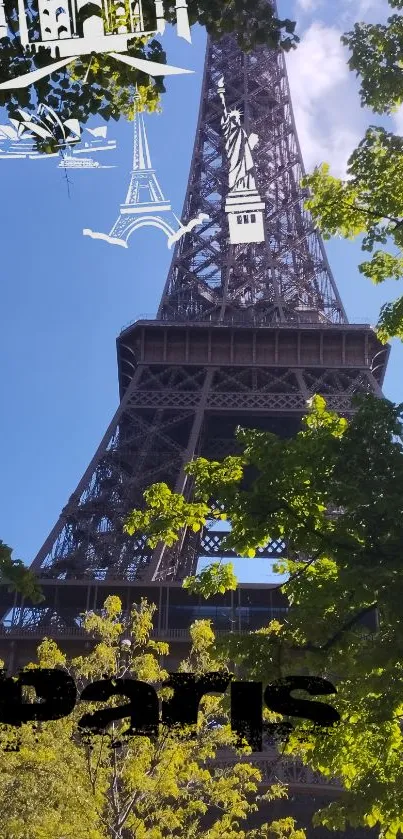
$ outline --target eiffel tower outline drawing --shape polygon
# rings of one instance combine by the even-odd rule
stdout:
[[[98,233],[88,229],[83,229],[83,234],[92,238],[104,240],[110,244],[117,245],[128,248],[128,240],[135,231],[145,226],[152,226],[162,231],[167,236],[169,248],[191,227],[202,222],[209,217],[202,214],[197,218],[193,220],[185,227],[173,212],[170,201],[166,199],[159,183],[156,171],[152,164],[147,134],[143,114],[136,108],[134,120],[133,161],[128,190],[124,203],[120,205],[120,213],[109,234]]]

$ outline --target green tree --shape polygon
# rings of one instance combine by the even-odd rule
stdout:
[[[29,598],[33,603],[40,603],[44,598],[35,576],[24,564],[21,560],[11,559],[12,549],[0,539],[0,584],[8,584],[10,591],[18,591],[25,597]]]
[[[0,106],[5,105],[10,117],[15,117],[17,108],[33,111],[38,101],[53,107],[62,119],[74,117],[85,123],[91,115],[98,114],[105,119],[133,118],[134,100],[137,85],[141,90],[141,106],[150,112],[159,107],[161,94],[165,91],[162,77],[153,78],[129,67],[106,54],[86,56],[25,89],[0,91]],[[263,0],[188,0],[190,24],[201,23],[213,37],[218,38],[227,33],[235,33],[242,48],[247,50],[259,44],[290,50],[299,40],[294,33],[295,23],[287,19],[281,20],[275,14],[271,5]],[[24,55],[18,37],[17,0],[5,0],[6,13],[12,37],[0,39],[0,78],[2,82],[52,63],[50,52],[43,48],[36,54]],[[167,63],[167,57],[159,41],[152,39],[148,42],[144,38],[132,41],[127,51],[129,56]],[[143,0],[144,20],[150,28],[155,24],[155,9],[153,0]],[[26,0],[32,26],[37,25],[38,16],[36,0]],[[169,0],[164,3],[166,19],[172,22],[176,19],[175,0]]]
[[[151,546],[162,540],[172,545],[181,527],[197,530],[216,517],[226,518],[232,527],[224,542],[242,556],[251,557],[272,539],[287,538],[289,556],[276,564],[276,570],[290,573],[287,583],[279,585],[291,605],[285,621],[274,621],[257,632],[225,641],[225,654],[240,667],[245,676],[266,682],[293,674],[318,675],[337,682],[337,695],[329,701],[341,714],[341,722],[324,737],[311,729],[308,722],[300,720],[285,746],[286,752],[301,756],[310,767],[343,782],[344,792],[342,798],[314,817],[325,825],[344,829],[346,823],[380,827],[380,835],[393,839],[403,828],[402,702],[403,686],[403,577],[401,568],[403,540],[403,456],[402,429],[403,407],[371,396],[359,397],[356,413],[349,421],[326,409],[324,398],[315,396],[299,433],[289,440],[264,432],[239,429],[237,435],[243,454],[212,463],[200,457],[186,467],[194,482],[193,501],[176,496],[164,485],[155,485],[145,493],[146,509],[133,511],[126,524],[128,533],[147,532]],[[187,586],[208,596],[224,585],[215,563],[210,570],[186,581]],[[379,617],[379,630],[371,636],[361,621],[376,610]],[[233,566],[227,564],[226,576],[233,587]]]
[[[344,180],[331,176],[329,164],[323,164],[303,179],[303,186],[310,188],[311,195],[305,203],[326,240],[335,234],[351,240],[363,234],[361,249],[372,254],[371,259],[364,261],[358,266],[361,273],[377,284],[389,279],[401,280],[403,276],[403,199],[401,187],[403,168],[403,138],[395,135],[378,126],[371,126],[367,131],[364,138],[349,159],[347,171],[348,179]],[[397,299],[384,305],[381,310],[377,328],[378,337],[385,342],[390,338],[397,337],[403,340],[403,295]],[[379,249],[379,244],[387,245],[388,249]],[[395,246],[392,253],[389,246]]]
[[[254,811],[260,773],[247,762],[236,762],[237,755],[248,753],[246,748],[233,749],[234,738],[227,717],[219,728],[212,725],[220,712],[221,696],[208,695],[201,700],[197,726],[178,731],[161,726],[158,736],[124,737],[127,720],[113,724],[101,734],[89,737],[80,733],[77,723],[85,711],[79,702],[71,715],[60,720],[36,724],[24,723],[17,732],[7,725],[0,725],[0,823],[2,835],[15,839],[171,839],[178,837],[209,839],[267,839],[276,835],[283,839],[305,839],[303,831],[296,829],[292,819],[286,818],[254,830],[243,829],[246,816]],[[168,645],[150,638],[155,607],[144,600],[133,607],[129,617],[123,615],[120,598],[109,596],[100,613],[86,613],[83,625],[96,641],[93,652],[68,661],[54,641],[44,639],[38,649],[38,662],[27,667],[61,668],[73,676],[80,691],[87,683],[104,677],[137,679],[155,686],[160,698],[169,698],[172,689],[163,685],[168,675],[162,664],[162,657],[168,654]],[[192,647],[189,660],[183,662],[180,669],[201,674],[211,667],[214,636],[207,622],[199,621],[192,627]],[[216,754],[222,748],[233,750],[234,762],[230,768],[221,769],[212,763]],[[287,796],[284,787],[278,784],[271,787],[265,797],[268,801]],[[98,706],[86,701],[85,712],[91,712]],[[117,697],[104,705],[121,705]]]
[[[377,284],[387,279],[401,280],[403,276],[403,200],[401,187],[403,166],[403,138],[372,124],[349,160],[346,180],[333,177],[328,164],[323,164],[303,180],[303,185],[311,190],[311,195],[305,203],[326,239],[336,234],[351,240],[363,234],[361,249],[373,255],[359,266],[359,271]],[[396,110],[403,101],[403,14],[395,13],[389,17],[386,24],[374,24],[356,23],[352,31],[343,35],[342,42],[350,48],[349,68],[361,78],[360,94],[362,105],[371,107],[377,114],[389,114]],[[384,341],[396,336],[403,340],[403,295],[382,307],[378,324],[378,336]],[[387,0],[392,9],[403,9],[403,0]],[[386,249],[379,249],[378,245],[387,245]]]
[[[385,24],[369,24],[360,22],[356,23],[352,30],[343,36],[342,41],[350,49],[351,55],[348,66],[360,77],[360,90],[361,102],[363,106],[371,107],[376,113],[381,114],[394,112],[403,101],[402,83],[403,79],[403,19],[401,14],[392,14]],[[389,5],[392,9],[403,10],[403,0],[388,0]]]

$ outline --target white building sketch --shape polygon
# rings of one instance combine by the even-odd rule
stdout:
[[[59,151],[47,154],[41,154],[37,148],[35,135],[30,132],[21,130],[18,120],[12,120],[10,125],[6,124],[0,126],[0,160],[34,160],[38,159],[42,160],[59,157]]]
[[[62,121],[54,109],[45,104],[40,103],[37,108],[36,113],[30,113],[18,108],[17,112],[20,116],[20,120],[12,119],[10,121],[17,129],[18,136],[23,136],[26,131],[38,139],[46,140],[50,140],[57,145],[57,150],[67,148],[72,146],[80,141],[81,128],[79,122],[76,118],[72,118]]]
[[[75,147],[73,151],[75,155],[91,152],[115,151],[117,146],[116,140],[108,140],[107,137],[108,129],[106,125],[102,125],[94,128],[84,128],[85,133],[91,135],[91,140],[84,139],[79,146]]]
[[[84,141],[82,130],[78,120],[72,119],[62,122],[54,111],[48,106],[39,104],[36,114],[27,113],[21,109],[17,111],[20,119],[12,118],[9,125],[0,125],[0,160],[44,160],[56,157],[60,158],[59,167],[80,169],[87,168],[107,168],[91,158],[78,156],[116,150],[116,140],[107,140],[107,126],[98,126],[94,128],[84,128]],[[55,151],[47,154],[40,151],[37,146],[37,138],[53,140],[56,144]]]
[[[240,244],[259,243],[265,240],[263,213],[265,206],[256,187],[256,175],[252,152],[259,142],[259,137],[255,134],[248,135],[241,123],[241,113],[238,109],[227,111],[224,80],[222,77],[218,84],[218,93],[223,104],[224,114],[221,120],[221,124],[225,141],[225,148],[229,166],[229,190],[226,201],[225,210],[228,216],[230,240],[231,244]]]
[[[79,158],[73,155],[75,154],[70,152],[63,154],[57,167],[64,169],[72,169],[81,171],[91,169],[95,169],[116,168],[115,165],[104,165],[90,157],[83,157]]]
[[[7,23],[5,14],[4,1],[5,0],[0,0],[0,39],[8,37],[7,36]]]
[[[83,235],[96,239],[100,239],[112,244],[127,248],[130,236],[137,230],[145,226],[152,226],[162,231],[167,237],[167,243],[169,248],[184,235],[209,217],[201,213],[198,217],[183,225],[172,210],[170,201],[166,199],[159,184],[156,172],[152,165],[147,135],[145,127],[143,114],[136,111],[134,122],[133,166],[125,202],[120,207],[120,213],[109,234],[95,232],[87,228],[83,230]]]
[[[93,129],[84,128],[85,132],[91,135],[92,139],[81,143],[63,155],[59,163],[59,168],[80,170],[98,168],[96,169],[112,168],[116,168],[115,165],[106,165],[102,164],[98,161],[88,157],[80,157],[80,155],[86,155],[101,152],[116,150],[116,140],[107,140],[107,126],[100,126]]]
[[[165,28],[164,5],[163,0],[155,0],[155,28],[146,30],[144,24],[142,0],[38,0],[39,32],[33,33],[24,0],[18,0],[19,39],[23,51],[29,54],[42,48],[48,48],[52,57],[59,59],[54,63],[7,81],[0,83],[0,90],[26,87],[74,61],[80,56],[96,53],[107,53],[115,59],[152,76],[162,76],[189,73],[193,71],[125,55],[131,41],[141,38],[162,34]],[[176,0],[177,35],[191,42],[191,38],[186,0]],[[7,31],[4,9],[4,0],[0,0],[0,29]]]

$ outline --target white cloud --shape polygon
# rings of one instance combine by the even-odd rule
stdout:
[[[385,5],[385,0],[344,0],[344,4],[346,8],[350,7],[352,12],[357,20],[360,16],[365,15],[369,12],[381,10]]]
[[[392,115],[393,123],[393,131],[397,134],[401,136],[403,135],[403,105],[398,108],[398,110]]]
[[[341,9],[342,15],[340,21],[341,25],[351,27],[354,23],[359,21],[370,22],[384,22],[393,11],[386,0],[344,0]]]
[[[306,12],[311,12],[315,11],[322,6],[322,0],[297,0],[297,9]]]
[[[333,174],[344,176],[348,158],[363,134],[365,123],[359,104],[356,86],[347,65],[347,54],[340,41],[341,30],[315,21],[305,32],[297,49],[287,57],[287,61],[294,112],[305,165],[308,171],[318,164],[325,161],[330,163]]]

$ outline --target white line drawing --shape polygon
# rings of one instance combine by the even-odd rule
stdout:
[[[62,157],[58,165],[58,168],[81,170],[86,169],[102,169],[117,168],[113,165],[102,165],[100,162],[88,157],[84,158],[78,158],[69,153],[65,153]]]
[[[122,240],[127,244],[130,235],[137,229],[144,226],[154,226],[160,229],[168,236],[175,234],[173,229],[166,217],[171,215],[171,203],[165,199],[158,181],[156,173],[152,166],[143,114],[136,109],[134,120],[133,163],[130,181],[125,201],[120,208],[120,214],[109,234],[98,234],[97,238],[102,238],[112,244],[117,244],[118,240]],[[83,231],[84,235],[89,235]]]
[[[86,169],[97,169],[116,168],[116,165],[105,165],[90,157],[78,157],[85,154],[116,150],[116,140],[107,140],[107,126],[100,126],[93,129],[85,128],[85,131],[89,133],[92,139],[88,142],[84,141],[84,143],[63,154],[57,168],[81,170]]]
[[[187,8],[187,4],[186,0],[176,0],[177,28],[177,32],[178,36],[186,40],[191,44],[191,36],[188,15]]]
[[[225,148],[229,166],[229,190],[226,201],[225,210],[228,216],[230,240],[231,244],[247,244],[264,242],[265,238],[263,216],[265,205],[260,196],[256,187],[256,175],[252,152],[260,140],[256,134],[248,135],[241,122],[241,112],[237,109],[228,111],[226,106],[224,78],[220,78],[218,85],[218,93],[222,102],[224,113],[221,122],[225,143]]]
[[[144,226],[152,226],[162,231],[167,237],[167,244],[169,248],[184,235],[209,217],[201,213],[197,217],[184,226],[173,212],[170,201],[165,199],[152,164],[143,114],[136,109],[134,121],[133,166],[128,190],[125,201],[120,207],[120,214],[109,234],[97,233],[87,228],[83,230],[83,234],[92,238],[102,239],[110,244],[126,247],[132,233]],[[179,230],[175,229],[179,223]]]
[[[165,24],[163,0],[155,0],[156,29],[145,31],[141,0],[128,0],[130,19],[129,28],[126,20],[125,3],[119,4],[118,0],[38,0],[40,38],[31,37],[28,26],[29,18],[26,11],[24,0],[18,0],[19,37],[22,49],[28,53],[33,50],[37,52],[41,48],[48,48],[52,57],[61,59],[43,68],[37,69],[5,82],[0,83],[0,90],[15,89],[26,87],[75,61],[78,57],[92,53],[107,53],[115,59],[152,76],[164,76],[182,74],[191,74],[195,71],[162,64],[146,59],[139,59],[123,54],[127,51],[130,41],[163,33]],[[178,37],[182,37],[191,42],[187,5],[186,0],[177,0],[176,8]],[[78,18],[82,19],[82,35],[78,30]],[[102,13],[104,9],[107,26],[111,31],[106,31]],[[0,28],[2,19],[0,5]]]
[[[81,131],[80,125],[77,119],[73,118],[62,121],[54,110],[45,104],[40,103],[35,114],[28,113],[20,109],[16,112],[20,114],[20,120],[10,119],[10,121],[17,129],[20,137],[26,131],[41,139],[49,139],[55,141],[60,149],[65,148],[80,141]]]
[[[32,160],[37,159],[47,159],[60,156],[58,151],[48,154],[44,154],[40,153],[36,146],[36,140],[34,134],[28,131],[24,131],[11,125],[0,125],[0,159],[28,159]],[[13,120],[13,124],[19,126],[18,120]]]
[[[204,213],[200,213],[197,217],[191,220],[188,224],[184,226],[180,220],[175,216],[177,221],[180,226],[179,230],[172,235],[168,237],[168,246],[171,250],[172,245],[178,241],[188,232],[190,232],[197,226],[203,223],[203,221],[210,219],[210,216]]]
[[[103,240],[113,245],[117,245],[128,249],[128,245],[126,241],[119,238],[114,238],[107,234],[95,232],[89,229],[84,229],[82,234],[95,239]]]
[[[91,136],[88,141],[82,139],[82,131],[78,120],[72,119],[62,122],[51,107],[39,104],[36,114],[32,115],[20,109],[17,111],[19,119],[10,119],[10,125],[0,125],[0,159],[17,159],[44,160],[49,158],[58,157],[62,154],[62,158],[59,163],[59,168],[72,168],[76,169],[93,168],[116,168],[109,166],[105,166],[89,157],[78,159],[75,156],[116,150],[116,140],[107,140],[107,126],[98,126],[94,128],[83,128]],[[38,137],[42,139],[51,139],[57,143],[57,149],[51,153],[43,153],[37,148],[36,141]],[[69,151],[63,153],[64,148]]]
[[[78,155],[86,153],[89,151],[93,153],[101,151],[112,151],[116,150],[116,140],[107,140],[107,133],[108,129],[106,125],[104,126],[99,126],[92,129],[84,127],[85,132],[91,135],[92,140],[86,141],[82,141],[82,143],[73,149],[73,154]]]
[[[7,23],[5,14],[4,1],[5,0],[0,0],[0,39],[7,37]]]

